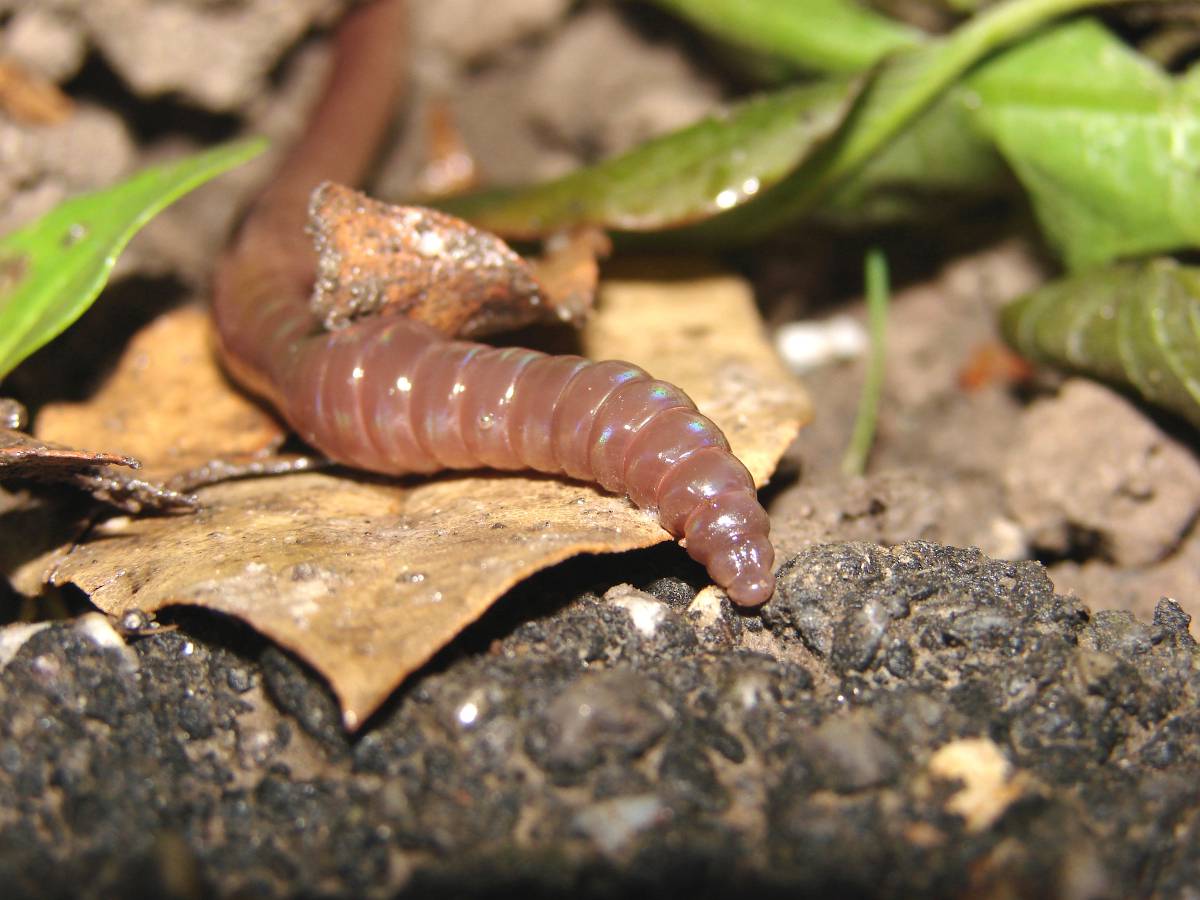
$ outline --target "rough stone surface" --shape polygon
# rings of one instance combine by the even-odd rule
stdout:
[[[174,92],[211,111],[231,110],[267,88],[266,78],[280,53],[313,25],[329,21],[346,4],[333,0],[291,0],[285,4],[272,0],[248,0],[216,6],[167,0],[89,0],[78,7],[92,39],[124,80],[142,95],[151,96]],[[195,72],[203,70],[207,76],[198,79]]]
[[[0,674],[0,873],[9,897],[175,895],[464,896],[520,889],[538,895],[620,896],[653,890],[856,896],[1187,896],[1200,870],[1200,657],[1180,607],[1164,600],[1149,624],[1120,613],[1090,614],[1077,600],[1056,595],[1038,564],[991,561],[979,553],[916,542],[889,550],[863,543],[813,546],[784,565],[778,595],[759,618],[742,614],[660,571],[664,553],[641,556],[659,574],[639,588],[608,583],[604,561],[576,562],[525,585],[412,681],[358,736],[346,737],[326,687],[297,662],[226,620],[185,614],[180,630],[115,643],[102,623],[52,625],[27,635]]]
[[[128,129],[118,116],[99,107],[81,104],[69,118],[59,124],[36,127],[21,126],[0,118],[0,233],[25,225],[73,194],[110,185],[129,172],[135,161],[135,148]]]
[[[645,42],[613,8],[597,7],[573,18],[534,67],[528,81],[528,114],[535,129],[582,157],[594,159],[625,150],[653,136],[687,125],[716,110],[720,98],[717,87],[675,51],[671,44]],[[640,50],[614,65],[616,48],[640,44]]]
[[[459,67],[476,63],[506,49],[515,43],[548,31],[564,17],[570,5],[568,0],[440,0],[436,3],[417,3],[410,6],[418,66],[431,66],[438,69]]]
[[[83,63],[86,50],[86,38],[78,24],[56,11],[37,6],[27,6],[15,12],[0,37],[0,46],[5,56],[17,62],[28,70],[56,82],[61,82],[74,75]]]
[[[1200,464],[1190,448],[1168,436],[1125,399],[1102,385],[1072,378],[1055,397],[1038,402],[1030,410],[1012,447],[1005,476],[1009,507],[1040,549],[1063,554],[1078,552],[1080,545],[1091,545],[1118,564],[1139,566],[1157,562],[1175,549],[1200,509]]]

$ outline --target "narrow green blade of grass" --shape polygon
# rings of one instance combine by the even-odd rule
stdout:
[[[782,59],[811,71],[834,73],[858,72],[874,64],[891,51],[919,43],[925,35],[915,29],[879,14],[851,0],[688,0],[651,0],[717,38],[742,48]]]
[[[1050,284],[1014,302],[1004,309],[1001,322],[1005,338],[1019,351],[1031,359],[1108,382],[1132,392],[1200,427],[1200,268],[1183,266],[1167,258],[1097,268]]]
[[[629,152],[555,180],[527,187],[496,190],[442,201],[438,206],[473,223],[511,238],[532,239],[565,227],[588,224],[624,231],[646,231],[674,227],[703,219],[770,187],[793,169],[812,147],[835,130],[854,96],[852,81],[839,79],[808,86],[792,87],[743,102],[730,111],[642,145]]]
[[[102,289],[118,257],[132,236],[152,217],[176,199],[223,172],[255,156],[265,148],[265,140],[253,139],[226,144],[175,162],[148,168],[115,186],[70,199],[30,225],[0,239],[0,378],[72,324],[92,303]]]
[[[886,257],[877,247],[869,252],[865,261],[865,277],[870,353],[851,440],[842,462],[842,472],[849,477],[861,476],[865,471],[868,458],[874,441],[883,386],[886,355],[887,316],[890,300],[889,278]]]
[[[971,78],[970,87],[978,96],[977,115],[1028,191],[1042,229],[1070,268],[1078,270],[1117,259],[1200,245],[1200,65],[1185,78],[1173,79],[1094,21],[1080,21],[1059,27],[1003,55]]]

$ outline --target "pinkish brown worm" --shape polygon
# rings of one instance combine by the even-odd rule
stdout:
[[[304,134],[255,203],[217,269],[213,312],[223,354],[230,371],[248,388],[269,400],[302,438],[337,462],[384,474],[429,473],[444,469],[530,469],[595,482],[654,512],[665,530],[685,540],[687,551],[738,604],[757,605],[774,593],[768,516],[758,502],[752,478],[714,422],[701,415],[684,392],[629,363],[586,359],[454,340],[428,326],[397,315],[370,316],[336,331],[324,331],[308,302],[316,259],[303,234],[308,193],[326,178],[352,184],[361,181],[386,130],[404,78],[397,38],[404,30],[404,0],[376,0],[352,10],[340,28],[329,82]]]

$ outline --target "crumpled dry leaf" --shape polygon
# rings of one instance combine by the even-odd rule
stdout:
[[[551,236],[544,244],[542,257],[529,259],[530,266],[550,301],[550,305],[559,319],[575,323],[582,323],[590,313],[594,303],[599,281],[599,260],[608,256],[612,249],[611,240],[603,230],[588,225]]]
[[[472,337],[517,328],[536,322],[579,321],[591,308],[598,276],[597,255],[607,255],[610,246],[606,234],[596,229],[582,230],[572,239],[564,237],[550,257],[539,266],[521,257],[500,238],[461,219],[432,208],[387,204],[338,183],[324,182],[313,192],[309,207],[309,224],[317,254],[317,273],[311,301],[313,312],[332,331],[359,317],[383,313],[402,314],[453,336]]]
[[[15,478],[49,476],[109,465],[117,465],[137,468],[138,461],[126,455],[103,451],[80,450],[36,438],[22,431],[0,428],[0,475]]]
[[[132,475],[128,470],[140,468],[139,461],[129,456],[102,451],[81,450],[41,440],[20,430],[0,428],[0,479],[22,479],[68,483],[90,493],[97,499],[111,504],[127,512],[172,512],[196,507],[195,499],[183,493]]]
[[[231,459],[249,458],[274,449],[285,435],[279,421],[252,400],[232,387],[213,361],[206,312],[194,307],[184,307],[159,317],[135,336],[126,350],[120,366],[88,402],[51,404],[40,410],[34,429],[39,438],[68,445],[101,446],[136,458],[144,464],[140,474],[147,480],[164,482],[182,473],[205,466],[214,458]]]
[[[117,518],[100,525],[47,575],[55,584],[74,583],[90,593],[96,605],[116,616],[136,607],[151,611],[172,603],[192,603],[236,615],[309,662],[327,677],[341,702],[347,727],[356,728],[410,672],[419,667],[511,586],[540,569],[582,552],[610,552],[648,546],[670,538],[650,515],[589,485],[542,476],[447,473],[437,478],[390,481],[371,476],[311,473],[213,485],[199,491],[205,508],[194,516],[166,520]],[[603,287],[599,312],[582,332],[583,352],[595,358],[626,358],[685,388],[703,411],[723,427],[735,451],[762,484],[810,412],[807,397],[772,354],[746,285],[732,277],[710,276],[689,280],[612,282]],[[213,399],[199,391],[229,390],[203,358],[186,368],[196,378],[195,403]],[[142,448],[149,465],[163,462]],[[223,448],[207,445],[202,452],[215,455]]]

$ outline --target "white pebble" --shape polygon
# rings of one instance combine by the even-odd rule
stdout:
[[[802,374],[832,363],[862,357],[869,345],[869,337],[863,324],[851,316],[839,315],[823,320],[785,323],[776,330],[775,339],[777,351],[789,369],[798,374]]]

